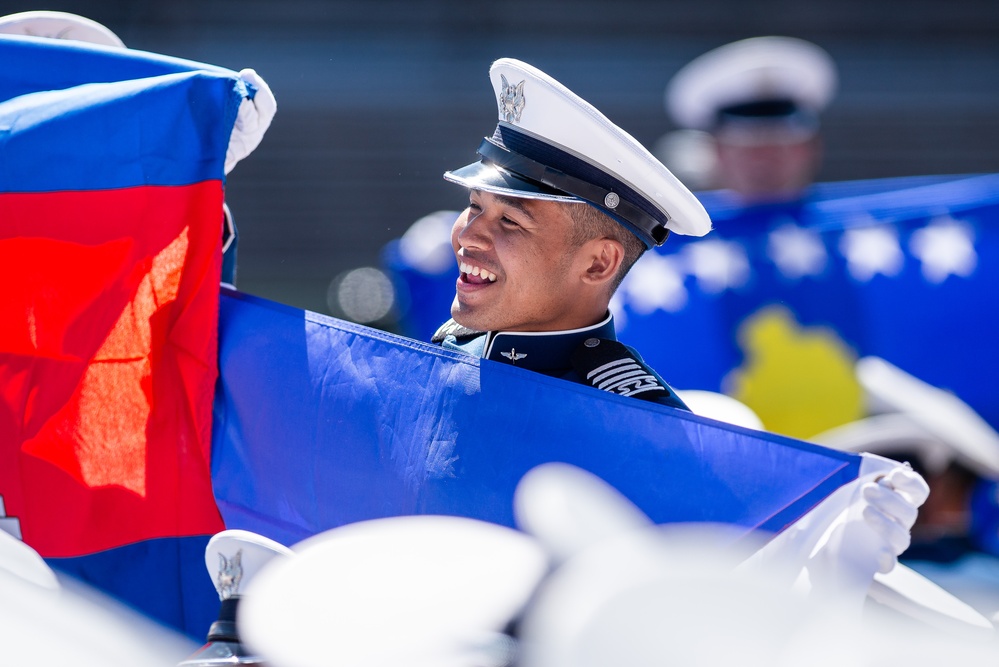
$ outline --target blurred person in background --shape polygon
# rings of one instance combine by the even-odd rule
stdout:
[[[865,391],[870,416],[825,432],[810,440],[845,451],[869,452],[907,463],[928,482],[930,492],[911,531],[911,545],[898,559],[991,618],[999,614],[999,434],[958,396],[929,384],[878,357],[865,357],[856,362],[856,374]]]
[[[768,36],[751,38],[727,44],[697,57],[674,75],[664,92],[667,111],[680,131],[660,143],[667,155],[662,156],[671,167],[673,162],[691,166],[681,169],[695,180],[693,187],[720,188],[728,192],[736,206],[793,202],[805,195],[820,167],[823,150],[819,118],[835,94],[838,73],[831,57],[821,48],[809,42],[791,37]]]

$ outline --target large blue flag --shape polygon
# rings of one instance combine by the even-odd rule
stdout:
[[[716,230],[703,239],[675,244],[645,258],[619,293],[621,337],[639,348],[676,386],[723,390],[751,405],[770,429],[804,438],[863,416],[866,408],[852,365],[859,356],[879,356],[928,383],[951,390],[994,425],[999,427],[999,398],[991,387],[991,379],[999,370],[999,351],[992,339],[999,326],[999,296],[993,288],[999,274],[999,174],[975,177],[894,181],[887,190],[876,191],[877,182],[842,185],[793,205],[728,208],[722,194],[706,199]],[[674,354],[686,341],[696,341],[692,354]]]
[[[852,366],[858,357],[876,355],[929,383],[952,391],[999,428],[999,396],[990,385],[999,368],[999,349],[992,340],[999,326],[999,293],[994,289],[999,273],[999,175],[918,177],[819,184],[800,202],[743,208],[718,191],[698,195],[713,219],[714,230],[701,240],[675,236],[640,260],[622,284],[613,304],[620,338],[640,350],[646,361],[676,388],[723,391],[747,403],[760,415],[769,430],[803,438],[864,416],[864,398]],[[403,240],[387,245],[383,256],[402,297],[402,331],[425,341],[446,317],[454,294],[455,266],[414,261]],[[443,234],[438,243],[450,244]]]
[[[683,411],[625,397],[470,356],[231,291],[222,292],[219,348],[220,370],[214,419],[212,478],[219,507],[228,527],[248,529],[289,545],[324,530],[355,521],[406,514],[450,514],[513,525],[513,492],[522,475],[541,462],[564,461],[592,471],[622,491],[656,522],[715,521],[750,530],[780,531],[861,473],[861,457],[706,419]]]

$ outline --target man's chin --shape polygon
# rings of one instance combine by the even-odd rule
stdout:
[[[456,299],[451,310],[451,316],[454,321],[464,327],[476,331],[489,331],[488,324],[481,321],[485,318],[477,317],[471,313],[466,307],[462,307]]]

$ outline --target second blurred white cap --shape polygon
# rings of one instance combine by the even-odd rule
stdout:
[[[768,104],[773,106],[751,110],[752,115],[784,115],[797,111],[816,115],[827,106],[836,90],[837,74],[834,62],[826,51],[814,44],[797,38],[777,36],[766,36],[742,40],[719,47],[696,58],[676,73],[666,88],[665,101],[667,111],[676,124],[684,128],[711,129],[724,109],[742,105]]]
[[[102,24],[82,16],[66,12],[42,10],[21,12],[0,17],[0,34],[7,34],[81,41],[110,47],[125,48],[124,44],[118,36]]]

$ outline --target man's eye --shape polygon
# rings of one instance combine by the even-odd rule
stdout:
[[[505,225],[511,227],[520,227],[519,223],[505,216],[501,218],[501,222]]]
[[[477,204],[473,202],[470,202],[468,206],[469,209],[475,211],[481,211],[481,207]]]

